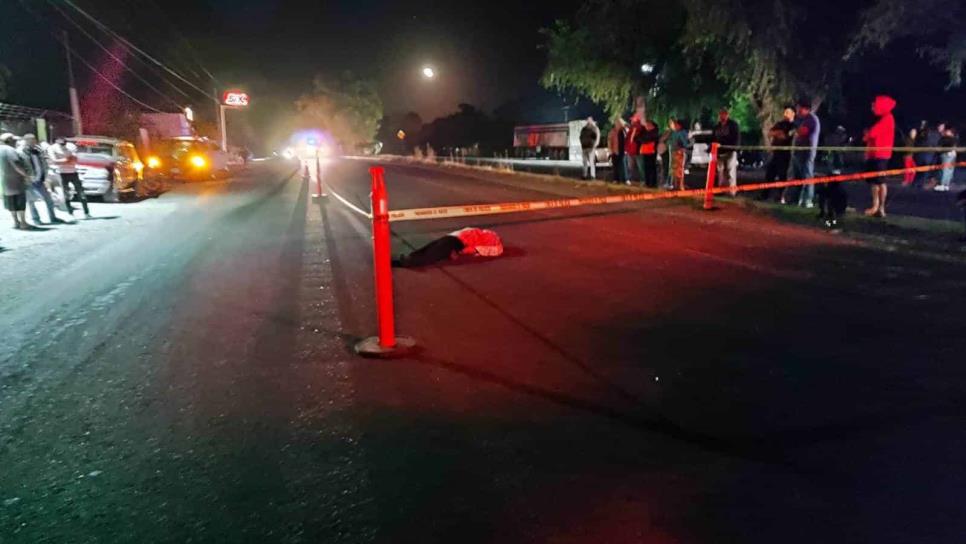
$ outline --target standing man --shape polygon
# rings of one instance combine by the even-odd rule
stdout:
[[[51,223],[63,223],[55,214],[54,203],[46,186],[48,165],[46,156],[37,144],[36,136],[28,133],[23,136],[23,152],[31,168],[28,189],[29,200],[28,205],[35,225],[43,224],[35,202],[41,199],[45,204],[48,212],[48,216]]]
[[[797,148],[803,148],[794,152],[792,160],[792,178],[798,180],[810,179],[814,177],[814,168],[821,127],[819,118],[813,113],[811,99],[801,99],[798,105],[798,114],[793,144]],[[815,188],[814,184],[810,183],[802,186],[799,196],[799,206],[810,208],[814,207],[814,201]]]
[[[635,113],[631,118],[630,127],[625,139],[625,147],[627,170],[627,177],[626,184],[631,186],[632,180],[643,181],[643,161],[640,155],[640,147],[638,142],[640,137],[640,133],[643,129],[639,115]]]
[[[658,183],[657,178],[657,146],[661,135],[656,123],[647,119],[638,135],[640,157],[643,164],[643,178],[642,185],[651,188],[657,188]]]
[[[623,120],[620,116],[616,116],[614,120],[614,126],[608,134],[608,147],[613,169],[613,181],[616,183],[622,183],[627,181],[625,158],[626,133],[625,124]]]
[[[865,132],[864,140],[868,149],[866,153],[866,172],[880,172],[888,169],[888,165],[893,152],[895,133],[895,120],[892,112],[896,105],[896,101],[889,96],[881,95],[875,98],[872,104],[872,111],[878,118],[877,122]],[[887,186],[882,176],[868,179],[872,200],[872,206],[865,211],[865,215],[882,218],[886,216],[886,208]]]
[[[0,134],[0,184],[3,194],[4,207],[11,213],[14,223],[14,229],[21,230],[32,230],[25,220],[26,198],[27,181],[29,177],[29,168],[23,155],[15,149],[16,138],[12,133]]]
[[[592,117],[588,117],[585,125],[579,135],[580,142],[582,150],[583,174],[583,179],[596,179],[596,149],[600,141],[600,130]]]
[[[68,147],[64,138],[57,138],[54,145],[49,150],[51,162],[53,162],[58,173],[60,175],[65,195],[65,200],[69,214],[73,215],[73,209],[69,195],[70,191],[70,186],[73,185],[75,191],[81,202],[85,218],[91,218],[85,192],[76,170],[77,157]]]
[[[774,147],[790,147],[792,142],[792,134],[794,130],[795,109],[789,105],[784,108],[782,119],[773,125],[769,131],[770,145]],[[791,152],[787,149],[772,149],[771,157],[766,167],[765,182],[787,181],[788,170],[791,158]],[[760,195],[760,200],[769,200],[771,189],[764,189]],[[777,193],[784,203],[784,189],[778,189]]]
[[[738,150],[732,147],[740,145],[740,128],[736,122],[730,119],[730,112],[728,108],[723,108],[719,111],[718,122],[712,132],[711,142],[717,143],[721,146],[728,146],[733,148],[718,151],[717,173],[719,186],[728,185],[731,189],[731,196],[737,195],[737,180]]]

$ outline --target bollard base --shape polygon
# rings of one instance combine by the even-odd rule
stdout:
[[[395,346],[387,348],[380,345],[378,337],[370,337],[358,342],[355,346],[355,350],[358,355],[369,358],[381,358],[386,359],[403,357],[414,352],[416,348],[416,343],[414,339],[407,337],[397,337]]]

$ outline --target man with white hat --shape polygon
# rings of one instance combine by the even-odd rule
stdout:
[[[10,133],[5,133],[0,136],[0,188],[2,188],[4,206],[12,215],[14,222],[14,228],[18,230],[31,230],[25,219],[27,181],[29,177],[29,168],[23,155],[15,149],[16,137]]]

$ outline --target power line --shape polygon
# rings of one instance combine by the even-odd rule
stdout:
[[[69,47],[64,38],[55,32],[48,26],[44,26],[54,39],[66,47],[72,57],[78,60],[86,67],[103,80],[110,86],[123,95],[137,104],[147,109],[157,113],[166,113],[148,104],[147,104],[131,95],[118,86],[94,67],[81,55]],[[26,0],[20,0],[20,4],[33,16],[41,23],[45,23],[43,18],[26,4]]]
[[[190,86],[202,94],[207,98],[211,98],[209,92],[199,87],[151,55],[108,27],[96,18],[88,13],[78,6],[71,0],[61,0],[66,4],[90,21],[103,31],[109,34],[121,42],[126,46],[140,54],[167,72]]]
[[[93,36],[89,33],[78,23],[52,2],[52,0],[48,0],[51,6],[69,22],[82,32],[86,37],[92,41],[109,56],[116,61],[126,70],[136,77],[142,83],[180,109],[183,105],[156,87],[127,65],[124,60],[117,56]],[[182,93],[186,98],[191,98],[185,93],[176,87],[174,88]]]
[[[211,81],[220,85],[222,84],[207,68],[201,61],[200,57],[191,42],[180,33],[176,26],[172,24],[165,11],[162,10],[154,0],[145,0],[153,5],[156,12],[165,19],[172,31],[178,38],[180,42],[184,44],[190,54],[190,56],[198,66]]]

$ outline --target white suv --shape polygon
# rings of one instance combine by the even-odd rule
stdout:
[[[107,202],[118,202],[124,194],[136,194],[138,184],[143,180],[144,166],[133,144],[127,141],[113,138],[97,136],[79,136],[67,139],[68,143],[76,147],[77,163],[77,172],[87,195],[100,196]]]

